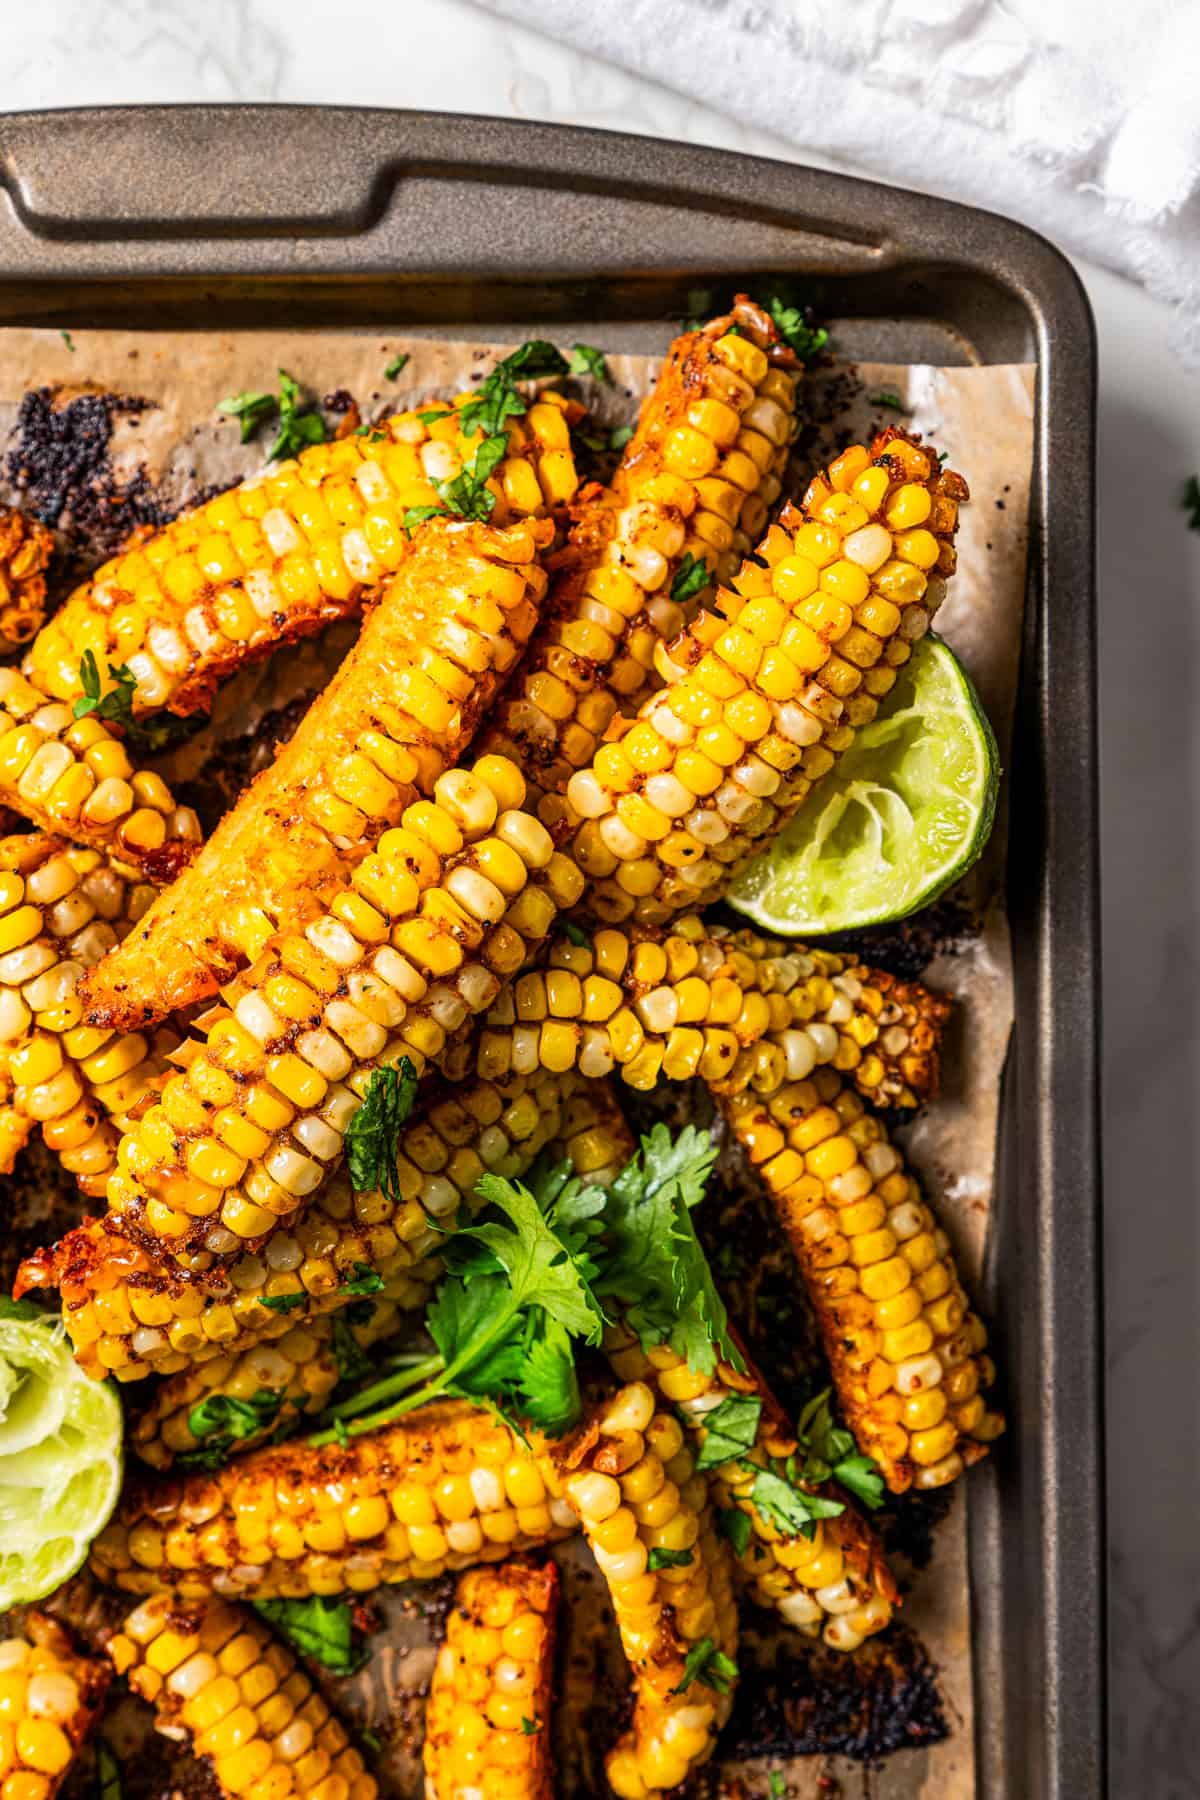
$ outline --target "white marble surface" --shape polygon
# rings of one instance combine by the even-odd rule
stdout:
[[[1106,1062],[1104,1105],[1106,1133],[1110,1471],[1114,1647],[1113,1726],[1116,1792],[1146,1800],[1200,1794],[1200,1558],[1196,1522],[1200,1430],[1200,1235],[1196,1197],[1200,1144],[1200,959],[1197,955],[1200,767],[1200,533],[1188,533],[1177,500],[1184,475],[1200,466],[1200,377],[1185,372],[1165,347],[1162,311],[1127,283],[1085,266],[1101,343],[1100,508]],[[478,12],[463,0],[335,0],[41,0],[37,7],[5,7],[4,105],[15,108],[124,101],[287,100],[440,107],[587,123],[787,156],[787,146],[637,79]]]

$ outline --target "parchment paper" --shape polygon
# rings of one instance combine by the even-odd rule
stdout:
[[[58,408],[83,391],[140,396],[148,404],[114,413],[110,449],[117,487],[146,478],[169,508],[259,466],[271,429],[243,448],[235,422],[214,413],[220,399],[245,390],[273,390],[281,366],[317,397],[349,392],[365,420],[432,395],[450,395],[487,373],[492,348],[368,333],[75,333],[72,343],[53,330],[0,332],[0,437],[11,433],[25,391],[50,386]],[[1024,366],[945,369],[868,364],[815,375],[808,385],[811,425],[802,439],[807,463],[899,416],[871,399],[889,391],[901,400],[909,425],[933,438],[972,486],[959,537],[959,572],[936,624],[973,674],[1006,756],[1021,636],[1033,429],[1033,368]],[[955,1240],[969,1287],[979,1276],[991,1211],[999,1082],[1013,1015],[1010,958],[1000,881],[1004,857],[1002,820],[985,859],[969,879],[952,944],[928,967],[927,978],[959,1000],[943,1095],[903,1136],[935,1208]],[[871,1780],[871,1791],[890,1800],[963,1800],[975,1790],[965,1514],[961,1483],[930,1564],[916,1576],[902,1612],[936,1662],[951,1734],[945,1743],[892,1756]],[[383,1766],[394,1794],[414,1793],[413,1694],[431,1664],[428,1649],[401,1647],[430,1641],[427,1624],[393,1595],[386,1602],[387,1637],[373,1639],[372,1673],[358,1679],[344,1697],[360,1723],[377,1730],[391,1721]],[[215,737],[244,733],[296,692],[315,688],[353,637],[345,626],[242,675],[220,697],[210,726],[159,764],[175,779],[184,779],[201,767]],[[628,418],[654,379],[653,357],[612,357],[613,387],[579,386],[607,425]],[[798,1758],[786,1770],[790,1796],[829,1795],[831,1774],[858,1793],[862,1772],[852,1763]],[[768,1763],[756,1763],[721,1785],[724,1792],[765,1793]],[[20,473],[10,465],[0,480],[5,499],[19,497]],[[384,368],[402,350],[411,358],[396,380],[385,379]],[[570,1684],[579,1693],[595,1692],[572,1658]],[[75,526],[73,551],[87,559],[86,530]],[[72,534],[69,501],[60,522]],[[589,1791],[576,1774],[570,1793]]]

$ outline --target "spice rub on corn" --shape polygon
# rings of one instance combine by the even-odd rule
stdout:
[[[525,521],[504,529],[458,521],[432,520],[368,617],[354,649],[277,758],[239,798],[191,867],[144,917],[132,942],[93,971],[84,987],[89,1022],[132,1028],[214,994],[236,969],[257,955],[273,931],[310,918],[321,893],[347,876],[417,801],[432,798],[437,780],[465,752],[480,719],[531,634],[547,581],[538,558],[553,530],[548,522]]]
[[[107,686],[107,669],[125,666],[136,680],[131,699],[135,715],[167,707],[181,716],[209,706],[218,685],[246,663],[355,612],[396,572],[414,546],[404,518],[409,509],[443,505],[433,482],[456,479],[484,441],[461,431],[461,401],[402,412],[367,430],[315,446],[213,498],[108,561],[74,592],[37,637],[22,666],[31,684],[55,700],[72,702],[81,694],[80,664],[90,652]],[[487,484],[494,501],[492,521],[497,528],[565,506],[575,493],[576,476],[562,397],[547,391],[521,417],[505,422],[506,454]]]

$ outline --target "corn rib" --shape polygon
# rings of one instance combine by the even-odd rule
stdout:
[[[960,476],[941,469],[933,452],[892,429],[868,447],[852,446],[811,483],[800,509],[788,507],[716,605],[655,654],[666,688],[643,701],[635,722],[617,721],[589,765],[571,776],[566,794],[574,854],[590,883],[588,907],[606,922],[662,923],[676,912],[715,900],[765,836],[781,826],[874,713],[932,617],[955,565],[953,538],[966,487]]]
[[[69,705],[49,700],[13,668],[0,668],[0,801],[41,830],[116,855],[158,882],[170,880],[189,859],[200,839],[199,823],[191,809],[179,806],[158,774],[135,770],[121,741],[92,713],[76,720]]]
[[[244,1354],[267,1342],[287,1354],[281,1340],[294,1328],[305,1328],[351,1304],[350,1285],[364,1269],[384,1281],[383,1297],[410,1311],[424,1305],[441,1269],[435,1255],[442,1231],[473,1198],[480,1176],[487,1171],[515,1179],[527,1171],[545,1144],[560,1129],[571,1083],[546,1073],[503,1083],[479,1081],[421,1092],[416,1115],[403,1127],[397,1142],[397,1199],[376,1190],[355,1193],[343,1171],[334,1176],[295,1226],[277,1228],[260,1250],[187,1278],[176,1263],[159,1260],[96,1221],[85,1221],[53,1248],[26,1259],[16,1288],[57,1287],[76,1358],[94,1377],[112,1373],[124,1383],[152,1374],[182,1375],[217,1359],[239,1371]]]
[[[553,1776],[549,1742],[558,1575],[553,1562],[531,1567],[517,1562],[469,1571],[460,1578],[432,1678],[426,1714],[424,1765],[428,1800],[553,1800]]]
[[[949,1006],[941,996],[863,965],[847,954],[815,950],[713,925],[692,914],[675,920],[669,933],[601,927],[580,943],[565,935],[552,939],[543,969],[521,973],[499,996],[487,1015],[475,1052],[476,1071],[492,1078],[546,1069],[598,1077],[617,1071],[628,1086],[649,1091],[661,1078],[681,1080],[699,1076],[723,1091],[770,1090],[786,1077],[805,1078],[817,1065],[832,1064],[875,1102],[912,1107],[931,1097],[939,1081],[938,1046]]]
[[[874,1458],[892,1492],[946,1485],[982,1456],[1003,1427],[1003,1416],[988,1407],[983,1393],[996,1378],[983,1325],[968,1303],[948,1244],[883,1127],[831,1070],[821,1069],[807,1081],[783,1083],[773,1094],[724,1097],[720,1103],[732,1130],[759,1171],[799,1263],[824,1340],[843,1415],[863,1451]]]
[[[53,550],[53,533],[40,520],[16,510],[0,509],[0,655],[22,647],[43,625],[46,606],[46,572]]]
[[[132,941],[92,972],[84,988],[89,1022],[129,1029],[211,995],[241,965],[255,957],[272,931],[306,921],[324,888],[341,881],[415,801],[431,798],[439,777],[461,756],[504,675],[513,666],[532,630],[547,581],[538,557],[553,530],[548,522],[527,521],[502,530],[476,524],[431,521],[368,618],[356,646],[281,753],[237,801],[193,864],[148,913]]]
[[[730,580],[753,544],[778,496],[795,423],[796,363],[762,310],[741,295],[730,313],[676,339],[608,489],[584,498],[558,566],[545,618],[485,740],[485,748],[514,757],[536,793],[552,796],[547,823],[562,811],[554,802],[574,770],[588,765],[617,710],[632,705],[651,679],[655,646],[678,631],[714,580]],[[677,578],[695,573],[688,600],[674,597]]]
[[[157,1728],[167,1736],[187,1738],[196,1757],[209,1760],[220,1793],[228,1800],[257,1797],[261,1800],[376,1800],[378,1786],[346,1732],[291,1650],[273,1639],[267,1626],[251,1613],[217,1600],[189,1615],[160,1597],[148,1600],[128,1615],[107,1645],[112,1664],[134,1692],[155,1707]]]
[[[257,1599],[367,1591],[381,1584],[423,1580],[546,1545],[576,1530],[574,1510],[552,1492],[556,1478],[542,1439],[531,1433],[527,1445],[484,1409],[457,1402],[430,1403],[396,1424],[353,1438],[347,1446],[312,1447],[300,1441],[254,1451],[212,1476],[196,1474],[166,1482],[147,1476],[128,1482],[116,1515],[91,1546],[92,1568],[100,1578],[127,1592],[148,1594],[168,1588],[185,1600],[216,1594]]]
[[[48,1617],[35,1612],[28,1615],[23,1634],[0,1640],[0,1791],[6,1800],[53,1800],[81,1746],[95,1723],[111,1676],[106,1665],[78,1653],[64,1629]]]
[[[24,672],[33,685],[55,700],[72,702],[81,694],[80,662],[90,652],[101,672],[124,665],[135,678],[132,709],[141,715],[166,707],[183,716],[210,705],[217,686],[246,663],[354,613],[397,570],[411,550],[403,519],[410,508],[442,505],[433,481],[454,481],[484,440],[462,435],[459,403],[399,414],[361,433],[317,445],[203,504],[106,563],[74,592],[40,633],[25,659]],[[523,417],[508,422],[506,456],[487,483],[496,505],[491,519],[499,527],[570,503],[577,482],[561,396],[548,392]]]
[[[678,1422],[668,1412],[655,1410],[653,1391],[642,1382],[625,1386],[560,1456],[560,1479],[607,1584],[624,1650],[633,1674],[635,1702],[633,1727],[606,1757],[609,1784],[621,1800],[637,1800],[675,1788],[712,1753],[716,1735],[731,1709],[737,1622],[729,1548],[716,1533],[707,1478],[697,1471]],[[705,1644],[728,1663],[705,1662],[694,1675],[688,1668],[689,1655],[702,1654]],[[654,1551],[689,1558],[658,1567]]]

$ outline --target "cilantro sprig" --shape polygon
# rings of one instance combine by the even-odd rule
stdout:
[[[254,1610],[301,1652],[335,1674],[351,1676],[365,1664],[370,1655],[357,1639],[350,1603],[319,1596],[305,1598],[255,1601]]]
[[[400,1129],[410,1115],[416,1094],[418,1080],[416,1068],[408,1057],[402,1057],[398,1065],[379,1067],[373,1071],[360,1107],[350,1120],[344,1139],[349,1176],[353,1188],[359,1192],[379,1189],[395,1205],[400,1200],[397,1158],[397,1140]]]
[[[677,1694],[685,1693],[694,1681],[700,1681],[718,1694],[727,1694],[738,1675],[737,1663],[719,1649],[711,1636],[697,1641],[688,1652],[680,1682],[671,1692]]]
[[[411,360],[410,354],[401,352],[396,354],[387,364],[384,371],[385,378],[389,380],[395,380]]]
[[[221,1393],[211,1394],[192,1408],[188,1415],[188,1429],[197,1441],[197,1448],[179,1455],[176,1460],[180,1467],[213,1471],[221,1467],[228,1459],[234,1443],[257,1434],[273,1426],[283,1405],[284,1395],[280,1390],[261,1389],[245,1400]]]
[[[137,685],[137,678],[127,665],[107,665],[107,675],[113,685],[105,691],[95,654],[88,648],[82,655],[79,672],[82,693],[73,703],[73,715],[77,720],[92,714],[98,719],[128,728],[133,725],[132,698]]]
[[[460,427],[464,435],[470,437],[480,433],[486,438],[504,433],[508,419],[525,415],[529,404],[516,385],[519,380],[529,381],[564,375],[569,369],[568,362],[552,343],[536,339],[527,341],[497,363],[473,397],[460,410]]]
[[[401,522],[410,539],[415,526],[430,518],[440,516],[456,516],[485,524],[494,509],[497,499],[486,483],[506,454],[507,439],[502,435],[484,438],[471,462],[451,479],[433,481],[433,485],[441,501],[440,505],[425,505],[408,508]]]
[[[766,1521],[785,1534],[811,1537],[817,1520],[842,1515],[846,1503],[817,1490],[824,1484],[835,1481],[873,1510],[883,1502],[883,1480],[874,1460],[858,1452],[850,1432],[834,1423],[830,1406],[831,1390],[825,1389],[806,1405],[797,1424],[797,1450],[785,1459],[771,1458],[764,1463],[752,1457],[764,1402],[754,1395],[730,1395],[704,1417],[705,1436],[695,1461],[699,1470],[734,1464],[754,1477],[746,1496]],[[721,1527],[740,1554],[749,1542],[750,1522],[745,1513],[733,1508],[720,1516]]]
[[[883,390],[878,393],[867,396],[868,404],[884,409],[894,411],[900,414],[907,414],[910,410],[894,390]]]
[[[809,366],[817,359],[828,343],[828,331],[821,327],[814,327],[809,321],[806,309],[788,305],[778,296],[771,296],[767,303],[767,309],[785,343],[792,349],[801,363]]]
[[[685,552],[671,584],[671,597],[675,602],[683,604],[705,590],[712,582],[712,572],[703,558],[694,556],[691,552]]]
[[[590,376],[603,383],[611,383],[611,376],[604,355],[598,348],[577,342],[573,347],[572,353],[568,366],[568,373],[577,376]]]
[[[286,370],[279,368],[278,373],[279,390],[277,395],[258,391],[249,391],[218,401],[216,411],[239,419],[241,443],[247,443],[267,419],[278,418],[277,434],[266,456],[269,462],[295,456],[307,445],[325,442],[328,435],[326,424],[319,411],[303,404],[300,386]]]

